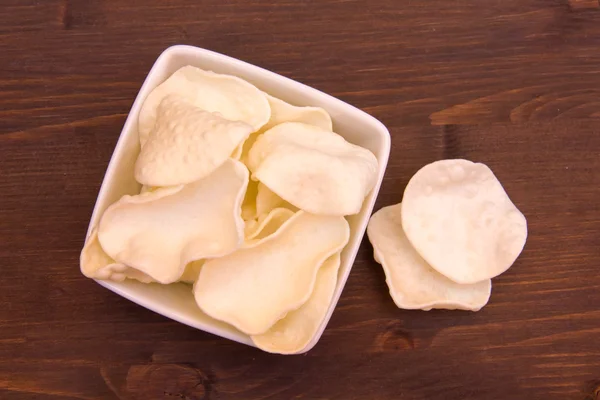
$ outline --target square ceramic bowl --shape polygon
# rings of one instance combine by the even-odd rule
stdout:
[[[307,105],[323,107],[332,117],[335,131],[351,142],[371,150],[378,159],[379,165],[377,184],[365,201],[360,214],[348,218],[351,230],[350,241],[342,253],[341,262],[336,290],[325,319],[310,343],[300,353],[308,351],[316,344],[323,332],[337,303],[353,264],[377,196],[388,160],[390,149],[390,135],[385,126],[370,115],[340,100],[300,83],[261,68],[227,56],[196,47],[178,45],[166,49],[159,57],[150,71],[137,96],[126,121],[106,172],[88,228],[88,235],[97,224],[104,210],[123,195],[139,193],[141,186],[133,179],[134,164],[140,150],[137,131],[138,114],[144,100],[153,89],[181,67],[191,65],[219,73],[235,75],[250,82],[262,90],[295,105],[303,106]],[[250,337],[230,326],[206,315],[196,306],[190,286],[182,283],[167,285],[143,284],[136,281],[114,282],[97,280],[100,285],[146,308],[184,324],[238,342],[253,346]]]

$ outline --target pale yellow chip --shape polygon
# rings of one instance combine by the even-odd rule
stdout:
[[[290,311],[297,309],[308,300],[313,290],[318,269],[326,259],[340,251],[349,240],[349,225],[343,217],[318,216],[299,211],[273,234],[224,257],[208,260],[203,266],[194,288],[195,299],[200,308],[211,317],[229,323],[248,335],[256,335],[264,333],[277,321],[282,318]]]
[[[140,190],[140,194],[147,193],[147,192],[151,192],[157,189],[157,187],[154,187],[146,185],[142,185],[142,186]]]
[[[184,271],[179,280],[182,282],[192,284],[196,281],[199,275],[201,268],[205,261],[206,260],[199,260],[188,263]]]
[[[260,181],[276,194],[298,208],[319,215],[342,216],[356,214],[360,211],[365,197],[372,189],[376,183],[378,163],[376,157],[367,149],[351,144],[339,135],[307,124],[288,122],[276,126],[260,136],[250,151],[247,164],[256,179]]]
[[[256,240],[260,240],[275,233],[282,225],[294,215],[294,212],[285,208],[275,208],[268,213],[260,216],[256,221],[256,223],[246,224],[245,231],[245,241]]]
[[[314,289],[306,303],[296,310],[290,312],[282,319],[278,321],[264,334],[252,336],[252,340],[257,347],[265,351],[282,354],[294,354],[304,349],[310,342],[318,330],[326,315],[335,291],[337,280],[337,274],[340,264],[340,253],[332,256],[324,262],[318,272]]]
[[[248,159],[249,153],[252,147],[260,135],[261,136],[264,132],[264,130],[262,130],[251,133],[247,139],[243,142],[241,150],[239,155],[239,159],[246,165],[248,165]],[[235,153],[237,156],[237,149]]]
[[[257,218],[257,207],[256,202],[258,191],[258,186],[259,182],[254,180],[249,180],[248,186],[242,205],[242,217],[245,221],[249,221],[253,220]]]
[[[248,171],[244,165],[237,161],[230,159],[206,178],[184,186],[160,188],[155,191],[134,196],[124,196],[106,210],[100,222],[98,236],[102,247],[110,257],[120,263],[131,266],[147,274],[160,283],[171,283],[179,280],[189,262],[210,257],[219,257],[234,251],[243,243],[244,233],[244,223],[241,217],[241,205],[248,182]]]
[[[245,221],[253,226],[257,219],[264,218],[272,211],[277,208],[286,208],[294,212],[298,210],[298,208],[292,205],[280,197],[263,184],[257,181],[250,180],[244,201],[242,205],[242,216]]]
[[[237,77],[210,72],[191,66],[184,66],[171,75],[168,79],[153,90],[144,101],[139,114],[138,127],[140,142],[143,147],[156,123],[158,106],[164,98],[172,94],[176,94],[183,97],[194,106],[206,111],[221,114],[222,117],[231,121],[237,121],[244,122],[252,126],[252,131],[257,131],[269,121],[271,113],[269,103],[263,93],[253,85]]]
[[[410,180],[405,190],[402,205],[402,224],[407,237],[413,246],[431,267],[455,282],[464,284],[477,282],[493,278],[510,268],[523,249],[527,238],[527,222],[524,216],[511,201],[501,184],[489,167],[483,164],[460,159],[436,161],[421,168]]]
[[[383,266],[391,296],[397,306],[404,309],[457,309],[477,311],[487,304],[491,293],[491,279],[471,284],[457,284],[436,271],[417,253],[408,240],[402,228],[401,204],[391,206],[385,207],[374,213],[370,220],[367,231],[368,237],[374,248],[375,260]]]
[[[245,140],[252,131],[252,127],[246,123],[229,121],[216,114],[204,111],[186,102],[182,96],[171,95],[164,98],[158,107],[156,123],[150,134],[146,143],[142,148],[135,165],[135,177],[137,181],[145,185],[154,186],[171,186],[190,183],[207,176],[224,163],[238,146]]]
[[[328,113],[323,109],[319,107],[305,106],[294,106],[282,100],[265,93],[271,109],[271,115],[269,120],[262,130],[267,130],[275,126],[285,122],[299,122],[315,126],[328,131],[333,131],[332,119]]]
[[[238,145],[233,151],[231,155],[231,158],[238,160],[241,160],[243,149],[244,142],[243,142],[239,144]]]
[[[93,228],[91,233],[86,242],[80,256],[80,267],[81,271],[85,276],[93,279],[110,280],[119,282],[128,279],[133,279],[145,283],[149,283],[154,281],[151,277],[138,270],[116,262],[105,253],[100,244],[97,237],[97,229]]]
[[[270,128],[285,122],[299,122],[315,126],[328,131],[332,131],[333,127],[330,115],[323,109],[319,107],[301,107],[292,105],[284,101],[265,93],[266,98],[268,99],[271,110],[271,116],[267,124],[262,127],[259,131],[253,132],[244,143],[240,155],[240,159],[246,162],[250,149],[260,135]]]
[[[258,183],[256,199],[256,213],[259,218],[269,213],[273,210],[277,208],[286,208],[294,212],[299,209],[280,197],[272,191],[265,185],[261,183]]]

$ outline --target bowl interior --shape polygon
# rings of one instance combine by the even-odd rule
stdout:
[[[150,91],[182,66],[191,65],[216,72],[234,75],[253,83],[260,89],[295,105],[320,106],[329,112],[333,120],[335,131],[351,142],[371,150],[379,160],[378,183],[366,199],[360,213],[347,218],[351,229],[351,238],[342,255],[336,290],[327,315],[312,341],[302,352],[308,351],[319,339],[336,305],[353,263],[361,241],[379,189],[387,163],[390,147],[390,139],[388,131],[379,121],[350,105],[317,90],[271,72],[236,59],[206,50],[189,46],[173,46],[164,51],[155,63],[147,77],[131,109],[105,175],[91,219],[88,234],[97,223],[104,210],[123,195],[139,193],[140,185],[133,177],[134,164],[140,150],[137,132],[137,119],[140,107]],[[99,284],[138,304],[182,323],[238,342],[252,345],[250,338],[233,327],[207,316],[196,306],[190,286],[182,283],[168,285],[144,284],[135,281],[115,282],[97,280]]]

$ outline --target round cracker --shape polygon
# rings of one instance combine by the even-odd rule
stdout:
[[[491,292],[491,279],[471,284],[459,284],[450,280],[430,267],[417,252],[409,242],[402,228],[401,217],[401,203],[391,206],[385,207],[374,213],[369,222],[367,232],[369,240],[373,246],[375,260],[382,265],[392,299],[399,308],[406,309],[421,309],[427,311],[434,309],[454,309],[478,311],[488,302]]]
[[[455,282],[464,284],[477,282],[492,278],[506,271],[514,262],[523,249],[527,236],[527,226],[525,218],[512,202],[491,170],[486,165],[460,159],[436,161],[420,169],[410,180],[405,190],[401,213],[403,227],[408,238],[414,247],[431,267]]]

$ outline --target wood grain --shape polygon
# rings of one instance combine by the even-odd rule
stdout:
[[[600,8],[595,0],[396,1],[392,0],[257,1],[117,0],[0,0],[0,270],[0,399],[411,399],[600,399],[600,26]],[[392,133],[392,153],[377,208],[400,201],[408,178],[424,164],[441,158],[464,157],[489,164],[528,219],[530,234],[525,251],[511,270],[495,280],[490,304],[479,313],[438,311],[418,312],[398,310],[390,299],[381,269],[372,259],[370,244],[364,242],[339,304],[321,341],[308,355],[277,357],[185,327],[141,308],[82,277],[78,269],[79,252],[102,177],[133,99],[157,55],[166,47],[180,42],[216,50],[296,79],[356,105],[383,121]]]

